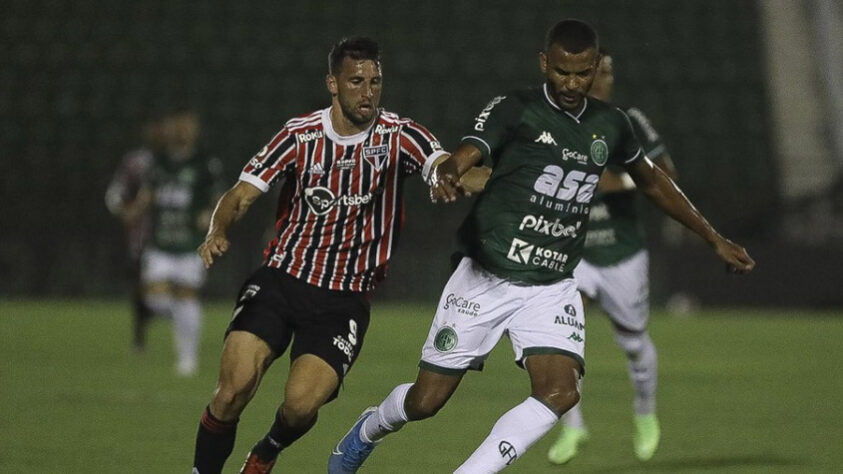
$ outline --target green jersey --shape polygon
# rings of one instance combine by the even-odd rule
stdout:
[[[602,170],[608,164],[626,166],[643,157],[643,152],[624,112],[606,103],[585,97],[582,111],[576,114],[563,110],[550,98],[546,85],[494,98],[476,118],[472,131],[461,140],[477,147],[491,163],[492,171],[490,178],[459,231],[459,239],[463,252],[500,277],[528,284],[548,284],[570,277],[582,254],[591,203]]]
[[[645,234],[638,215],[637,193],[632,186],[629,190],[607,193],[598,192],[592,205],[583,259],[593,265],[606,266],[614,265],[632,256],[646,247]],[[654,160],[667,151],[661,138],[644,114],[638,108],[630,108],[626,111],[636,135],[639,139],[647,156]],[[623,172],[623,170],[612,170],[618,172]]]
[[[215,200],[221,191],[220,184],[221,165],[219,161],[200,154],[195,154],[184,160],[176,161],[164,153],[155,154],[154,160],[145,180],[145,187],[152,192],[152,232],[151,245],[168,252],[180,253],[193,252],[202,241],[206,230],[200,220],[200,214],[213,208]]]

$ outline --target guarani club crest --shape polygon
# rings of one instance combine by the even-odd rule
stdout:
[[[609,151],[607,143],[604,141],[603,137],[599,137],[596,135],[592,135],[593,141],[590,148],[590,155],[595,164],[602,166],[606,164],[608,159]]]
[[[434,339],[434,348],[440,352],[447,352],[453,349],[457,344],[458,338],[454,329],[446,326],[438,330]]]

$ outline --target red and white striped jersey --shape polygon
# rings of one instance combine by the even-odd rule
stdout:
[[[276,225],[277,235],[264,252],[266,265],[284,270],[293,276],[313,285],[333,290],[368,291],[382,278],[403,222],[403,178],[420,172],[426,180],[434,160],[445,153],[436,139],[427,129],[411,120],[383,110],[369,129],[351,136],[340,136],[333,129],[328,108],[291,119],[243,169],[239,179],[266,191],[283,177],[284,182],[279,201]]]

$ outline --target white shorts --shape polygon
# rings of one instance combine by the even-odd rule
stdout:
[[[487,271],[470,258],[463,258],[445,286],[423,350],[419,367],[443,374],[459,374],[468,369],[480,370],[489,354],[503,335],[508,335],[513,347],[516,362],[522,366],[525,357],[540,354],[563,354],[574,358],[584,370],[585,327],[582,300],[573,279],[567,279],[553,284],[529,286],[500,278]]]
[[[150,284],[166,282],[182,287],[197,289],[204,283],[206,272],[201,257],[195,253],[175,253],[165,252],[155,248],[149,247],[143,250],[141,258],[141,281],[145,284]]]
[[[573,272],[579,289],[585,296],[598,302],[617,327],[632,332],[641,332],[647,329],[649,314],[649,279],[648,274],[649,260],[647,251],[643,250],[615,265],[605,267],[592,265],[582,260]]]

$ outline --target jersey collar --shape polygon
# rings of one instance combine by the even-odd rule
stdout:
[[[583,104],[581,110],[577,114],[573,114],[568,111],[563,109],[556,104],[552,99],[548,90],[547,82],[543,86],[544,96],[548,103],[554,108],[565,114],[571,118],[577,123],[581,123],[581,118],[587,108],[588,104],[588,99],[585,95],[583,98]]]
[[[322,121],[324,130],[327,137],[337,144],[348,146],[358,144],[365,140],[374,125],[379,121],[379,117],[374,120],[370,126],[366,129],[353,135],[343,136],[338,134],[333,127],[331,120],[331,107],[322,110]]]

